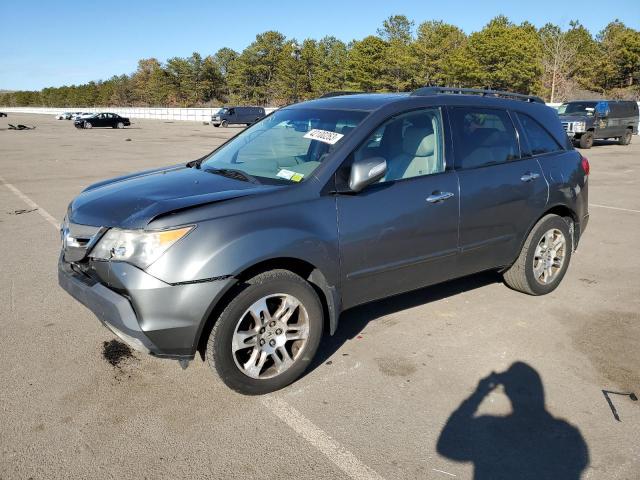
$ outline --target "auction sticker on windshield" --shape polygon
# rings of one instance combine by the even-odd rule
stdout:
[[[281,169],[277,174],[278,177],[282,178],[296,182],[299,182],[303,180],[304,176],[303,174],[289,170],[285,169]]]
[[[313,129],[304,135],[304,138],[315,140],[332,145],[338,142],[344,135],[339,133],[318,129]]]

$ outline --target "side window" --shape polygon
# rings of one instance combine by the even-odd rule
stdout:
[[[443,172],[445,168],[443,142],[442,119],[439,107],[415,111],[400,115],[385,122],[354,152],[354,159],[359,160],[374,157],[383,157],[387,162],[387,172],[385,176],[380,182],[386,182]]]
[[[233,109],[229,109],[226,113],[229,115],[233,116],[235,113],[235,109],[231,108]]]
[[[463,169],[469,169],[504,163],[521,157],[515,129],[507,112],[503,110],[468,107],[456,107],[451,109],[453,126],[454,140],[457,167]]]
[[[531,117],[525,114],[517,113],[519,119],[530,146],[532,155],[539,155],[564,150],[560,145],[544,127]]]

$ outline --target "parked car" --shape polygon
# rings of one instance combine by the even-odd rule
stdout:
[[[409,94],[371,94],[330,97],[292,105],[277,111],[198,160],[112,179],[89,186],[70,203],[62,228],[62,250],[58,271],[60,286],[95,313],[102,323],[130,346],[158,357],[176,359],[185,367],[198,350],[228,386],[245,394],[259,394],[279,389],[297,379],[312,361],[325,330],[334,335],[341,311],[357,305],[486,270],[498,270],[510,288],[532,295],[548,294],[560,284],[588,223],[588,160],[571,146],[556,112],[536,97],[472,89],[423,88]]]
[[[216,114],[211,117],[212,124],[216,127],[226,127],[235,124],[241,124],[250,125],[264,118],[266,114],[264,108],[260,107],[228,107],[223,108]]]
[[[87,117],[81,116],[74,121],[75,128],[83,128],[90,129],[94,127],[105,127],[118,128],[120,129],[130,125],[130,120],[113,113],[97,113]]]
[[[592,147],[594,140],[601,139],[616,138],[620,145],[627,145],[631,142],[633,134],[638,134],[639,111],[637,102],[629,101],[619,101],[604,100],[600,101],[575,101],[564,103],[557,109],[567,135],[580,147],[587,149]]]
[[[74,113],[70,112],[65,112],[58,114],[54,117],[58,120],[69,120],[73,117]]]
[[[72,120],[76,120],[80,118],[86,118],[91,116],[95,114],[94,112],[74,112],[72,115]]]

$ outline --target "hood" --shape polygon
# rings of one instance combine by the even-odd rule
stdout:
[[[593,121],[595,117],[583,115],[567,114],[569,115],[559,115],[561,121],[570,122],[584,122],[589,123]]]
[[[261,185],[225,177],[198,169],[180,166],[147,171],[94,184],[87,188],[74,199],[69,207],[68,216],[70,222],[84,225],[141,229],[158,216],[177,210],[275,190],[283,187],[271,185]]]

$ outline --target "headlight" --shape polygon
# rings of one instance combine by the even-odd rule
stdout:
[[[88,256],[95,259],[129,262],[143,269],[149,266],[174,244],[190,232],[194,227],[190,226],[171,230],[154,231],[134,230],[125,230],[114,228],[107,231]]]
[[[574,122],[573,126],[574,130],[574,132],[584,132],[585,130],[585,122]]]

